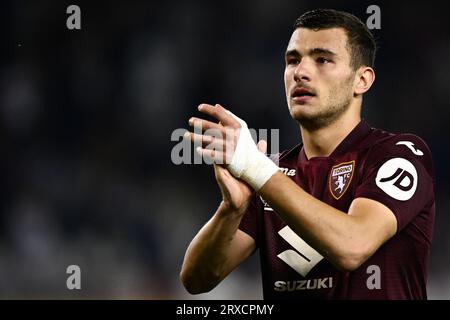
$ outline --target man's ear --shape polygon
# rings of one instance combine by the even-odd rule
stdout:
[[[355,83],[354,96],[363,94],[369,90],[375,80],[375,71],[370,67],[364,66],[359,68],[356,72],[355,79]]]

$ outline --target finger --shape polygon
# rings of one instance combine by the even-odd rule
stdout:
[[[225,155],[223,152],[213,149],[207,149],[200,147],[196,147],[196,152],[200,155],[201,155],[206,164],[224,164],[225,160]]]
[[[225,168],[220,165],[214,164],[213,163],[214,169],[215,177],[224,199],[230,199],[230,193],[227,187],[226,188],[226,184],[225,180],[230,179],[225,176],[227,171]]]
[[[194,117],[191,117],[188,122],[190,126],[194,126],[193,127],[202,131],[213,129],[214,130],[219,130],[223,129],[223,125],[219,124],[221,123],[216,123],[206,120]]]
[[[187,131],[186,131],[184,135],[184,139],[188,139],[198,145],[201,145],[208,148],[209,149],[215,149],[219,151],[224,151],[226,147],[226,140],[223,140],[220,136],[218,137],[198,134]]]
[[[233,183],[236,183],[236,180],[226,168],[220,165],[215,165],[214,163],[215,178],[216,177],[217,182],[222,194],[224,200],[228,200],[228,201],[232,202],[232,197],[230,188],[233,188]]]
[[[225,178],[229,178],[231,174],[230,174],[226,168],[221,165],[214,164],[214,168],[215,176],[219,183],[223,183]]]
[[[183,136],[184,139],[186,139],[190,140],[195,143],[205,144],[213,142],[214,138],[213,136],[199,134],[187,131],[186,131]]]
[[[198,108],[199,111],[209,115],[215,118],[220,121],[221,124],[225,126],[229,126],[233,128],[240,128],[240,124],[237,120],[233,118],[233,116],[226,112],[226,109],[221,106],[222,105],[217,104],[214,106],[207,104],[200,104]]]
[[[222,187],[225,183],[239,181],[239,182],[244,184],[250,189],[252,188],[244,181],[234,177],[229,171],[229,170],[222,165],[220,165],[214,164],[214,168],[215,176],[217,180],[222,191],[229,194],[229,192],[226,188],[222,189]]]
[[[267,142],[265,140],[261,140],[257,143],[257,147],[259,151],[265,154],[266,154],[267,148]]]
[[[214,136],[210,136],[203,134],[198,134],[186,131],[184,135],[184,139],[187,139],[191,141],[196,145],[201,145],[205,149],[219,151],[223,153],[223,160],[219,164],[230,164],[232,161],[234,155],[235,147],[234,141],[227,136],[223,139],[221,135]]]

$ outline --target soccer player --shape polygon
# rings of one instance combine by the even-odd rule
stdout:
[[[373,66],[376,46],[373,36],[361,21],[349,13],[327,9],[309,11],[297,19],[286,51],[284,80],[288,107],[291,117],[299,123],[302,143],[269,159],[265,154],[266,144],[262,140],[255,146],[245,122],[221,106],[204,104],[199,106],[200,111],[217,119],[217,123],[198,118],[191,118],[188,124],[202,130],[200,135],[188,131],[185,137],[203,145],[196,150],[205,158],[214,162],[215,175],[224,199],[213,216],[193,239],[187,250],[180,275],[182,283],[192,295],[209,291],[258,248],[260,255],[264,299],[426,299],[427,275],[435,212],[435,186],[431,155],[424,141],[412,134],[393,134],[370,126],[361,116],[363,94],[369,90],[375,79]],[[207,129],[214,129],[224,135],[205,135]]]

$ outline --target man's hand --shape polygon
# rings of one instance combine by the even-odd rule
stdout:
[[[278,171],[278,167],[260,151],[254,142],[249,131],[246,123],[218,104],[214,106],[206,104],[201,104],[198,109],[202,112],[216,118],[220,123],[214,123],[203,119],[193,118],[189,119],[189,124],[200,130],[204,134],[199,134],[186,132],[185,137],[190,139],[195,142],[199,143],[204,147],[198,147],[196,151],[211,162],[217,164],[223,164],[234,177],[245,181],[254,189],[258,191],[272,175]]]
[[[220,188],[222,194],[223,202],[225,209],[243,214],[246,210],[250,202],[253,191],[251,187],[246,183],[241,180],[237,179],[223,166],[214,164],[215,177],[218,184]],[[267,148],[267,144],[265,140],[260,140],[257,146],[259,151],[265,153]]]
[[[207,104],[200,104],[198,110],[217,119],[220,123],[215,123],[210,121],[194,117],[189,119],[189,125],[194,127],[195,131],[201,131],[202,134],[187,132],[185,135],[186,138],[190,138],[193,142],[200,143],[202,148],[198,147],[196,150],[203,158],[209,160],[210,163],[230,165],[238,142],[241,126],[241,124],[224,108],[217,104],[214,106]]]

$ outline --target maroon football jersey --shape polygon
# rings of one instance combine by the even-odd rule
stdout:
[[[276,156],[281,170],[307,192],[324,202],[346,213],[354,199],[361,197],[374,199],[391,209],[397,220],[397,233],[357,269],[351,272],[340,271],[293,231],[263,199],[256,194],[239,228],[254,238],[259,249],[263,284],[264,299],[426,299],[427,270],[435,215],[435,183],[430,150],[419,137],[409,134],[392,134],[369,126],[363,119],[328,157],[315,157],[308,160],[301,144]]]

